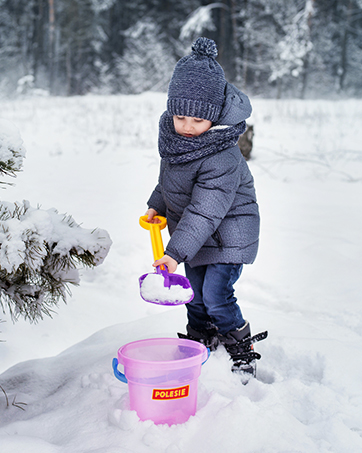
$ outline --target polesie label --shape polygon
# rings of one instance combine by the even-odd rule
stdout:
[[[153,389],[152,398],[154,400],[170,400],[188,397],[189,395],[189,385],[187,385],[182,387],[170,389]]]

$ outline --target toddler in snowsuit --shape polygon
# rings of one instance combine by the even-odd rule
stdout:
[[[173,273],[179,263],[184,262],[186,275],[190,282],[195,295],[194,299],[186,305],[188,318],[187,335],[178,335],[202,342],[212,350],[220,343],[224,345],[233,360],[232,370],[255,374],[255,359],[261,356],[252,350],[252,342],[261,339],[259,334],[252,341],[249,324],[243,317],[234,295],[233,286],[240,276],[243,265],[254,262],[258,249],[259,227],[259,213],[255,192],[253,178],[237,144],[239,137],[245,130],[245,120],[251,115],[251,107],[248,97],[231,84],[226,82],[223,68],[216,62],[217,50],[215,42],[206,38],[199,38],[193,45],[191,54],[182,58],[176,65],[168,89],[167,109],[160,118],[159,129],[159,151],[161,158],[159,181],[148,202],[148,222],[155,221],[154,216],[158,214],[166,217],[171,238],[166,248],[164,257],[155,262],[154,267],[163,264]]]

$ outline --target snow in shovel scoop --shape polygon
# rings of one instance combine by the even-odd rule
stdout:
[[[170,287],[164,286],[164,278],[161,274],[155,273],[151,273],[146,276],[142,282],[140,290],[142,298],[148,301],[155,303],[166,304],[164,303],[173,304],[180,304],[188,302],[192,298],[193,294],[192,288],[185,288],[180,285],[171,285]]]

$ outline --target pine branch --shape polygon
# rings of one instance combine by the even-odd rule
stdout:
[[[0,203],[0,305],[4,311],[8,309],[14,321],[21,317],[31,321],[42,319],[44,314],[51,317],[60,300],[66,303],[66,295],[70,293],[69,285],[79,283],[78,266],[94,267],[102,263],[111,247],[111,241],[107,232],[96,229],[92,231],[81,228],[70,215],[59,215],[55,209],[45,210],[32,208],[27,200],[22,203],[14,203],[4,202]],[[21,170],[25,153],[20,135],[15,127],[7,121],[0,119],[0,176],[15,176],[15,173]],[[7,183],[0,181],[0,186]]]
[[[63,216],[58,214],[55,209],[46,211],[33,208],[25,200],[22,204],[3,203],[0,207],[0,302],[3,310],[7,309],[14,321],[22,317],[32,322],[36,322],[45,315],[51,317],[54,309],[60,301],[66,302],[66,296],[71,294],[69,286],[79,284],[79,267],[94,267],[102,263],[109,250],[111,243],[108,233],[102,230],[87,230],[80,227],[71,216]],[[28,227],[23,227],[24,222]]]
[[[0,324],[4,322],[6,322],[0,319]],[[0,343],[3,342],[5,342],[5,340],[1,340],[0,338]],[[0,332],[1,334],[1,330]]]
[[[11,150],[10,151],[13,156],[9,159],[6,161],[1,161],[0,159],[0,175],[15,177],[17,172],[21,171],[19,164],[20,159],[22,162],[22,157],[18,152]]]
[[[13,124],[6,120],[0,119],[0,176],[6,176],[15,177],[17,172],[21,171],[25,154],[25,150],[22,145],[23,143],[18,130]],[[11,185],[11,184],[0,180],[0,185]]]

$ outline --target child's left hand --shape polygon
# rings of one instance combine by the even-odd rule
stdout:
[[[149,216],[147,218],[147,222],[150,223],[161,223],[161,221],[159,219],[154,216],[156,216],[158,215],[157,211],[152,208],[149,208],[145,214],[145,215]]]
[[[165,265],[167,268],[169,273],[173,273],[176,271],[178,264],[176,260],[175,260],[171,257],[167,255],[164,255],[162,258],[154,262],[153,265],[155,267],[162,265]]]

